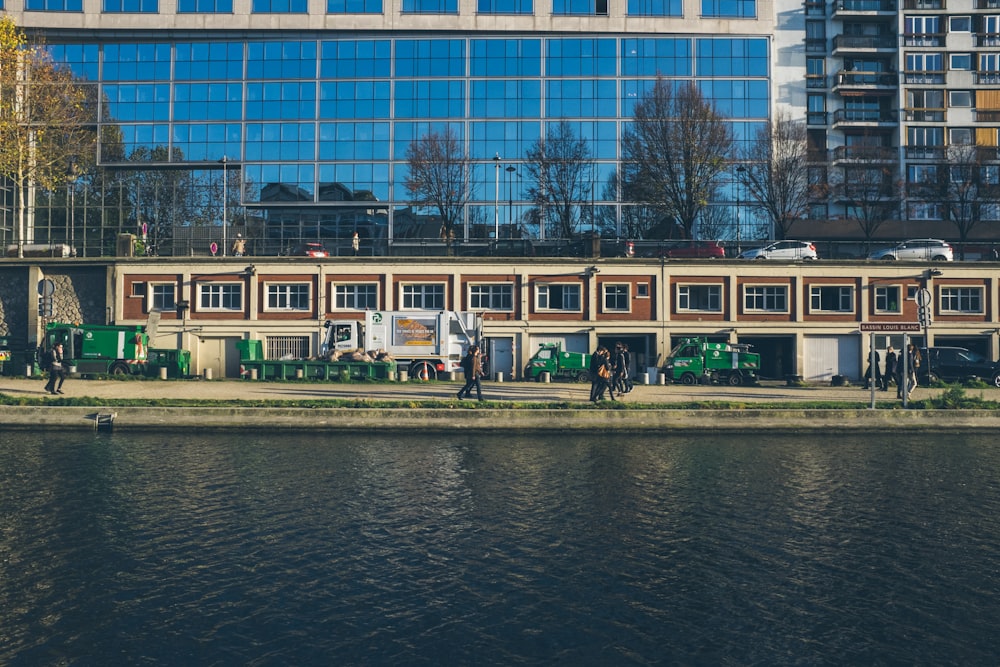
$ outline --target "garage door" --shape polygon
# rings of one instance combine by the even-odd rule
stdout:
[[[843,336],[809,336],[804,338],[804,380],[812,382],[829,382],[834,375],[843,375],[853,379],[860,378],[860,341],[858,335],[847,335]]]

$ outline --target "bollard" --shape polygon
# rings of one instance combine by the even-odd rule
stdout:
[[[251,368],[249,372],[251,381],[252,380],[257,380],[258,378],[258,369],[254,368]]]
[[[544,383],[550,383],[551,381],[551,373],[548,371],[543,371],[541,374],[541,382]]]
[[[504,382],[504,376],[503,372],[496,372],[495,375],[495,382],[500,383]]]
[[[165,367],[160,367],[159,370],[159,379],[164,380],[168,379],[168,369]]]
[[[649,379],[649,373],[640,373],[638,376],[638,384],[645,385],[650,384]]]
[[[408,380],[408,370],[404,369],[400,369],[398,372],[400,382],[407,382]]]
[[[33,365],[29,363],[26,367],[25,374],[28,378],[32,376],[33,369]]]
[[[387,380],[391,382],[397,381],[396,380],[396,372],[391,370],[387,371]]]
[[[211,368],[205,368],[203,372],[204,379],[207,380],[212,380],[213,378],[213,372]]]
[[[303,379],[304,375],[304,373],[303,369],[299,368],[295,370],[295,378],[298,379]]]
[[[664,373],[658,373],[657,376],[657,384],[660,385],[665,385],[666,383],[666,377]]]

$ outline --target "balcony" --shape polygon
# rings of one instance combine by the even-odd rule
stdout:
[[[895,14],[897,6],[895,0],[837,0],[834,4],[834,16],[842,15],[875,14],[881,13]]]
[[[856,36],[838,35],[833,38],[834,54],[850,52],[895,51],[897,47],[898,37],[894,35],[868,36]]]
[[[828,114],[825,112],[807,112],[807,125],[813,125],[826,126],[828,121],[827,120]]]
[[[976,9],[1000,9],[1000,0],[976,0],[975,5]]]
[[[945,155],[945,146],[906,146],[904,150],[907,159],[943,160]]]
[[[858,146],[842,146],[836,147],[833,151],[833,157],[834,161],[855,161],[869,163],[875,162],[882,163],[892,163],[897,161],[898,157],[898,153],[897,149],[889,147],[869,146],[860,145]]]
[[[947,9],[946,0],[904,0],[904,10],[919,10],[923,11],[930,10],[942,10]]]
[[[1000,34],[975,34],[975,45],[978,47],[993,47],[1000,46]]]
[[[904,120],[911,122],[946,122],[948,112],[944,109],[922,108],[908,108],[904,110]]]
[[[1000,85],[1000,72],[973,72],[974,80],[977,85]]]
[[[939,48],[946,46],[946,33],[920,33],[908,34],[904,33],[903,38],[904,46],[917,47],[935,47]]]
[[[819,75],[806,75],[806,87],[810,89],[825,89],[827,85],[825,76]]]
[[[984,110],[976,109],[974,112],[974,120],[978,123],[988,123],[995,124],[1000,123],[1000,110]]]
[[[908,71],[904,73],[904,83],[908,84],[927,85],[943,85],[946,81],[946,71]]]
[[[894,110],[870,109],[841,109],[834,112],[833,116],[834,126],[851,125],[894,124],[898,123],[898,112]]]
[[[834,91],[849,89],[872,92],[882,90],[888,93],[896,91],[898,83],[898,72],[847,71],[837,72],[837,77]]]

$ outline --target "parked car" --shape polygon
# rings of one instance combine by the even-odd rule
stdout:
[[[943,240],[933,239],[911,239],[900,243],[895,246],[874,251],[867,258],[874,260],[920,260],[943,261],[953,261],[954,255],[952,246]]]
[[[322,243],[318,242],[306,242],[296,245],[291,251],[290,255],[295,256],[302,256],[320,258],[329,257],[329,254]]]
[[[691,240],[673,246],[660,251],[660,255],[669,258],[725,258],[725,250],[717,241]]]
[[[937,380],[948,382],[959,382],[973,378],[978,378],[1000,388],[1000,362],[994,362],[977,352],[961,347],[935,347],[920,349],[922,360],[917,372],[919,384],[929,384]]]
[[[814,243],[808,241],[784,240],[775,242],[765,246],[745,251],[738,256],[739,259],[750,259],[813,260],[818,259],[818,254]]]

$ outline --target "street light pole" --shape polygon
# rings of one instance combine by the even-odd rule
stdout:
[[[223,197],[222,220],[222,253],[223,257],[227,256],[228,249],[227,234],[227,202],[228,194],[227,190],[228,178],[228,171],[227,167],[228,157],[224,154],[221,160],[223,167]]]
[[[516,169],[513,165],[508,165],[505,170],[508,175],[509,207],[508,210],[508,234],[509,238],[514,238],[513,233],[512,219],[513,217],[513,176]]]
[[[69,232],[68,237],[71,253],[75,254],[75,186],[77,178],[77,165],[74,159],[70,162],[68,183],[69,191],[69,199],[70,217]]]
[[[495,223],[495,228],[494,239],[499,240],[499,215],[498,211],[499,199],[499,184],[500,164],[501,158],[497,152],[494,158],[495,165],[495,209],[494,213]]]
[[[741,196],[743,176],[746,168],[741,165],[736,168],[737,175],[736,190],[736,235],[737,253],[741,253]]]

